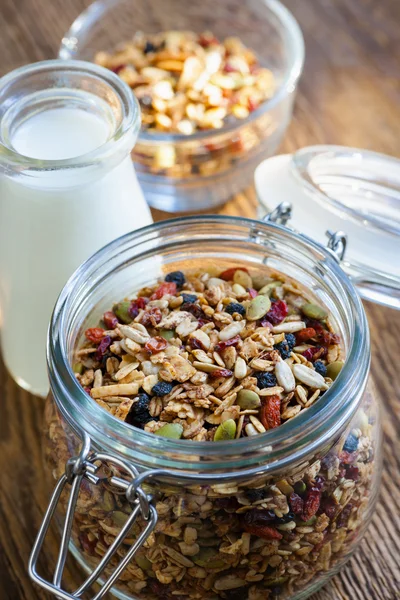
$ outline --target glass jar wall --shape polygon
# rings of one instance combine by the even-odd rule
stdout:
[[[143,489],[151,495],[159,518],[154,530],[125,569],[113,590],[119,597],[174,599],[178,594],[190,598],[290,599],[306,597],[337,571],[358,545],[372,514],[379,483],[380,439],[379,415],[371,385],[367,386],[369,363],[369,338],[364,312],[354,288],[327,251],[312,242],[275,225],[227,217],[205,217],[162,223],[121,238],[101,251],[80,268],[61,295],[54,314],[48,350],[52,393],[47,404],[45,448],[47,471],[52,481],[64,472],[67,459],[78,454],[83,434],[90,436],[93,448],[135,466],[144,477]],[[215,261],[223,268],[239,263],[254,267],[271,266],[303,283],[328,306],[342,336],[347,360],[337,381],[316,403],[283,426],[261,435],[218,444],[163,439],[127,425],[97,407],[74,378],[69,362],[82,329],[95,322],[115,298],[134,291],[168,270],[201,264],[203,268]],[[77,503],[72,535],[74,555],[92,572],[126,522],[132,509],[124,493],[110,481],[110,476],[128,477],[121,468],[105,461],[101,470],[102,481],[96,486],[85,480]],[[140,520],[136,522],[105,573],[109,574],[145,526]]]

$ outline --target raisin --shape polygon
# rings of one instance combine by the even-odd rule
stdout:
[[[85,337],[89,340],[94,343],[99,343],[102,339],[104,336],[105,332],[103,329],[94,327],[96,328],[90,328],[85,331]]]
[[[156,51],[156,47],[152,42],[148,41],[147,41],[143,50],[144,54],[147,54],[151,52],[155,52]]]
[[[257,372],[255,375],[257,379],[257,386],[261,389],[267,388],[269,387],[273,387],[277,385],[277,380],[274,374],[269,372]]]
[[[164,396],[170,393],[173,388],[174,387],[172,383],[161,381],[163,382],[159,382],[153,386],[152,390],[151,390],[154,395],[159,396]]]
[[[177,286],[175,282],[165,282],[160,285],[154,292],[150,297],[150,300],[155,300],[160,299],[165,295],[175,295],[177,290]]]
[[[217,507],[222,510],[235,512],[240,506],[239,502],[237,501],[236,497],[230,497],[226,498],[217,498],[215,501]]]
[[[246,310],[242,304],[234,302],[230,302],[227,306],[226,305],[224,311],[232,315],[236,313],[240,314],[241,316],[245,316]]]
[[[250,489],[245,492],[245,495],[248,500],[253,503],[254,502],[261,500],[267,497],[268,493],[265,488],[261,488],[263,489]]]
[[[185,278],[184,274],[180,271],[175,271],[167,274],[165,278],[165,281],[169,283],[175,283],[178,289],[182,288],[185,282]]]
[[[317,360],[314,364],[315,371],[321,375],[321,376],[326,377],[327,371],[327,369],[325,365],[321,360]]]
[[[137,316],[138,316],[140,310],[144,309],[147,303],[148,303],[148,299],[144,297],[139,297],[135,300],[132,300],[132,301],[128,310],[129,316],[133,319]]]
[[[215,347],[215,351],[219,352],[230,346],[234,346],[238,344],[241,339],[239,335],[225,341],[220,341]]]
[[[281,323],[288,314],[288,308],[285,302],[281,300],[277,300],[276,302],[273,302],[270,309],[264,318],[270,323],[274,325]]]
[[[109,336],[104,336],[100,342],[97,348],[96,355],[96,360],[101,361],[112,342],[112,338]]]
[[[350,434],[347,438],[343,447],[343,450],[350,453],[355,452],[358,448],[358,438],[352,434]]]
[[[151,354],[155,354],[163,350],[167,347],[167,341],[163,338],[159,336],[155,336],[157,337],[151,338],[146,342],[144,346],[145,350]]]
[[[141,427],[148,422],[155,419],[150,415],[148,408],[150,400],[150,398],[147,393],[142,393],[137,397],[137,401],[133,404],[125,420],[128,424],[136,426]]]
[[[103,316],[103,320],[107,329],[115,329],[118,325],[118,320],[114,313],[111,311],[106,311]]]
[[[279,395],[273,395],[265,398],[261,407],[260,415],[260,419],[262,423],[267,430],[275,428],[281,425],[281,420],[280,409],[281,401]]]
[[[182,293],[181,296],[183,299],[183,303],[195,303],[197,300],[198,302],[198,297],[196,295],[192,294]]]

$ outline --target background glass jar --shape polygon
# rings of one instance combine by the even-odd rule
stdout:
[[[367,385],[369,366],[369,337],[364,311],[354,288],[329,252],[313,242],[276,225],[229,217],[203,217],[165,222],[123,237],[96,254],[77,271],[64,290],[54,312],[48,349],[52,394],[47,405],[45,454],[49,479],[62,475],[67,459],[78,454],[83,436],[88,437],[103,465],[98,472],[102,479],[96,486],[86,478],[78,501],[72,531],[74,555],[91,571],[108,550],[122,526],[128,527],[128,536],[117,552],[121,560],[146,523],[140,520],[130,528],[129,517],[137,488],[127,483],[133,477],[149,495],[159,518],[154,530],[122,574],[113,591],[121,598],[176,598],[176,594],[209,599],[236,597],[250,600],[306,598],[345,562],[357,546],[369,521],[377,495],[380,466],[380,419],[371,384]],[[329,309],[343,339],[347,360],[335,384],[318,402],[281,427],[262,435],[221,443],[207,443],[166,440],[135,429],[98,408],[77,383],[71,369],[72,355],[81,331],[95,323],[117,294],[121,297],[146,284],[170,270],[220,265],[221,269],[238,264],[251,268],[274,267],[308,287]],[[108,576],[117,562],[116,556],[106,570]]]

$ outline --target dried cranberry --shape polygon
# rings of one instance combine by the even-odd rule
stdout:
[[[155,300],[160,299],[165,295],[175,295],[177,291],[177,286],[175,282],[164,282],[156,289],[152,295],[151,294],[150,300]]]
[[[103,320],[107,329],[115,329],[118,325],[118,320],[114,313],[111,311],[106,311],[103,316]]]
[[[140,320],[142,325],[146,327],[151,327],[149,326],[155,327],[159,323],[160,323],[162,319],[162,315],[161,310],[157,307],[152,307],[142,313]]]
[[[342,451],[339,457],[341,461],[345,466],[354,462],[356,457],[355,454],[356,453],[350,453],[346,451]]]
[[[304,502],[302,498],[297,494],[293,492],[290,496],[289,498],[289,502],[292,512],[297,515],[302,515],[304,508]]]
[[[359,468],[355,466],[351,465],[348,465],[346,469],[346,476],[345,474],[346,479],[349,479],[354,481],[358,481],[359,477]]]
[[[276,302],[272,303],[271,307],[267,314],[263,318],[274,325],[281,323],[288,314],[288,308],[285,302],[281,300],[277,300]]]
[[[248,288],[247,290],[249,294],[249,295],[252,299],[256,297],[258,294],[258,292],[253,288]]]
[[[209,373],[209,377],[214,378],[224,377],[225,378],[230,377],[234,374],[233,373],[231,370],[224,368],[220,368],[222,369],[217,369]]]
[[[238,344],[241,340],[240,336],[236,334],[236,336],[232,338],[225,341],[220,341],[215,347],[215,351],[219,352],[230,346],[234,346]]]
[[[163,338],[159,336],[155,336],[157,337],[151,338],[146,342],[144,346],[145,350],[151,354],[155,354],[163,350],[167,347],[167,341]]]
[[[89,340],[94,343],[98,343],[103,339],[105,332],[103,329],[94,327],[96,328],[90,328],[85,331],[85,337]]]
[[[258,108],[259,104],[257,101],[250,97],[248,100],[248,109],[251,113],[252,112]]]
[[[325,513],[331,521],[335,518],[337,512],[338,506],[335,501],[331,498],[324,498],[321,503],[319,511],[321,513]]]
[[[262,327],[266,327],[270,329],[274,328],[273,327],[273,325],[265,316],[264,318],[260,320],[260,326]]]
[[[145,308],[149,300],[144,297],[140,297],[135,300],[132,300],[131,304],[128,310],[129,315],[133,320],[139,313],[139,311]]]
[[[113,339],[109,336],[104,336],[100,342],[97,348],[96,356],[96,360],[101,361],[107,350],[111,344]]]
[[[326,348],[325,348],[318,346],[314,346],[309,348],[302,353],[303,355],[308,361],[313,362],[326,356],[327,352]]]
[[[197,349],[206,350],[205,346],[202,344],[200,340],[194,337],[190,337],[192,338],[189,338],[189,344],[192,349],[197,350]]]
[[[117,74],[122,70],[128,66],[125,64],[121,64],[117,66],[112,68],[111,70],[115,73]]]
[[[307,521],[316,514],[319,508],[321,499],[321,491],[317,488],[312,488],[307,494],[304,503],[304,509],[303,514],[301,517],[303,521]]]
[[[307,341],[316,336],[316,332],[314,328],[306,328],[296,333],[296,340],[297,344],[300,344]]]
[[[200,306],[198,304],[189,302],[185,302],[180,306],[180,310],[183,311],[191,313],[194,317],[198,319],[201,318],[206,318],[204,313]]]

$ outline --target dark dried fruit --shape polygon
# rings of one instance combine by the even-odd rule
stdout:
[[[281,401],[279,395],[273,395],[263,398],[263,403],[261,407],[260,414],[260,419],[262,423],[267,430],[275,428],[281,425],[281,418],[280,411]]]
[[[180,307],[180,311],[185,311],[190,313],[197,319],[203,318],[207,322],[207,318],[203,311],[199,305],[199,304],[187,302],[184,302]]]
[[[140,319],[141,324],[147,327],[155,327],[159,323],[160,323],[162,319],[162,315],[161,310],[157,307],[152,307],[143,312]]]
[[[230,346],[234,346],[238,344],[241,340],[240,336],[238,335],[237,335],[232,338],[225,341],[220,341],[215,347],[215,351],[219,352]]]
[[[178,289],[182,288],[185,282],[185,277],[182,271],[175,271],[167,274],[165,278],[165,281],[169,283],[175,283]]]
[[[316,361],[317,359],[324,358],[327,354],[327,349],[320,346],[314,346],[309,348],[302,353],[305,358],[309,361],[312,362]]]
[[[217,369],[209,373],[209,377],[214,378],[221,378],[219,377],[225,378],[230,377],[234,374],[231,370],[224,368],[220,368],[222,369]]]
[[[94,327],[95,328],[90,328],[85,331],[85,337],[89,340],[94,343],[98,343],[103,339],[105,332],[103,329]]]
[[[159,336],[155,336],[157,337],[151,338],[146,342],[144,346],[145,350],[151,354],[155,354],[163,350],[167,347],[167,341],[163,338]]]
[[[264,318],[266,320],[274,325],[281,323],[288,314],[288,307],[286,303],[282,300],[278,300],[273,302],[270,309]]]
[[[251,526],[255,525],[260,526],[270,524],[277,518],[274,512],[269,510],[263,509],[254,508],[244,513],[244,523]]]
[[[270,372],[256,372],[255,375],[257,379],[257,385],[259,389],[265,389],[263,388],[273,387],[277,385],[277,380],[274,374]]]
[[[109,336],[104,336],[100,342],[97,348],[96,355],[96,360],[101,361],[112,342],[112,338]]]
[[[181,296],[183,299],[183,303],[195,303],[197,300],[198,302],[198,297],[194,294],[182,293]]]
[[[128,310],[129,315],[132,319],[132,320],[137,317],[140,311],[141,310],[145,308],[148,302],[148,298],[143,297],[139,297],[135,300],[132,300]]]
[[[320,344],[324,346],[328,346],[338,344],[340,343],[340,336],[337,334],[332,333],[325,330],[322,330],[317,334],[316,338]]]
[[[143,50],[144,54],[147,54],[151,52],[155,52],[156,51],[156,47],[152,42],[148,41],[147,41],[145,45]]]
[[[321,503],[320,509],[319,512],[321,513],[325,513],[330,520],[334,519],[336,515],[338,510],[338,506],[335,501],[331,498],[324,498]]]
[[[159,396],[164,396],[170,393],[174,387],[172,383],[166,382],[159,382],[153,386],[152,390],[151,390],[154,395]]]
[[[175,282],[165,282],[160,285],[154,292],[150,297],[150,300],[155,300],[160,299],[165,295],[175,295],[177,290],[177,286]]]
[[[343,450],[350,453],[355,452],[358,448],[358,446],[359,442],[357,437],[352,434],[350,434],[347,438],[343,447]]]
[[[283,360],[285,360],[290,357],[291,353],[293,349],[296,344],[296,337],[292,334],[286,334],[285,340],[275,345],[273,348],[279,352]]]
[[[138,427],[142,427],[148,422],[155,419],[150,414],[148,409],[150,400],[150,397],[145,393],[141,393],[137,398],[136,402],[132,406],[125,420],[128,424],[133,425]]]
[[[318,360],[314,363],[314,367],[317,373],[318,373],[324,377],[326,377],[327,371],[327,369],[325,365],[322,361]]]
[[[358,481],[359,477],[359,468],[355,466],[351,465],[348,465],[346,469],[346,473],[345,475],[346,479],[352,480],[354,481]]]
[[[250,489],[245,492],[245,495],[248,500],[253,503],[263,499],[267,497],[268,495],[268,491],[264,488],[260,488],[262,489]]]
[[[352,503],[348,503],[339,514],[336,522],[337,528],[347,527],[349,518],[352,511],[354,507]]]
[[[106,311],[103,316],[103,320],[107,329],[115,329],[118,325],[118,320],[114,313],[111,311]]]
[[[304,506],[304,501],[298,494],[293,492],[290,496],[289,499],[290,508],[295,515],[301,515],[303,514]]]
[[[316,514],[319,508],[321,499],[321,491],[316,488],[312,488],[308,492],[305,499],[304,504],[304,509],[303,514],[301,517],[303,521],[307,521]]]
[[[240,314],[241,316],[245,316],[246,310],[242,304],[235,302],[231,302],[227,306],[226,305],[224,311],[232,315],[236,313]]]

